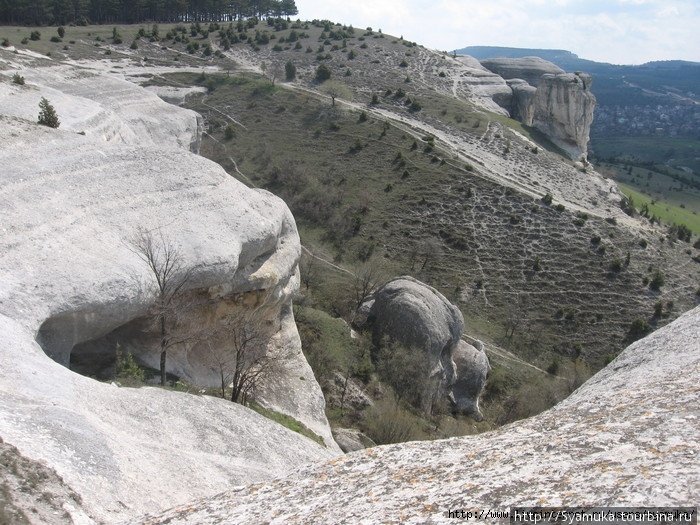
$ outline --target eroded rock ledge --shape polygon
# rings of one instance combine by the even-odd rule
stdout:
[[[596,100],[590,90],[592,79],[590,75],[583,73],[566,73],[560,68],[552,63],[537,57],[526,57],[518,59],[502,58],[484,60],[480,63],[490,71],[504,78],[512,92],[510,96],[493,99],[509,111],[510,115],[527,125],[539,129],[572,158],[577,160],[586,158],[590,132]]]
[[[197,114],[166,104],[151,93],[127,81],[63,66],[56,68],[22,70],[26,86],[0,82],[0,125],[5,135],[0,157],[0,208],[3,212],[0,240],[0,343],[0,426],[3,438],[30,459],[47,462],[83,499],[85,509],[97,519],[111,521],[215,492],[227,486],[263,480],[286,473],[305,463],[338,454],[325,416],[323,394],[302,354],[290,304],[298,285],[297,268],[300,246],[294,221],[284,202],[267,192],[249,189],[226,174],[221,167],[189,151],[197,148],[199,125]],[[64,367],[77,344],[96,340],[144,314],[154,298],[146,286],[148,272],[124,241],[139,227],[161,231],[180,245],[187,266],[193,269],[192,290],[221,300],[246,293],[259,299],[269,329],[268,350],[285,349],[290,363],[261,397],[264,404],[295,417],[323,438],[328,449],[243,407],[224,400],[151,388],[122,388],[83,377]],[[57,131],[34,124],[40,97],[45,96],[54,104],[63,124]],[[172,358],[178,373],[205,376],[205,364],[194,352]]]
[[[154,516],[132,521],[141,524],[227,523],[244,524],[283,522],[288,524],[365,522],[400,523],[452,523],[446,514],[448,509],[475,509],[507,510],[512,506],[694,506],[700,486],[700,306],[646,338],[635,343],[566,400],[545,413],[480,436],[376,447],[304,469],[291,477],[235,490]]]

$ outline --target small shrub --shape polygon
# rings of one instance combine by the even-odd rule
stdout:
[[[3,38],[2,42],[2,46],[4,47],[8,47],[10,46],[10,42],[9,39],[5,38]]]
[[[60,37],[56,36],[52,36],[50,39],[51,42],[53,43],[57,43],[62,42],[62,39]]]
[[[125,384],[138,385],[143,383],[145,379],[145,373],[143,369],[141,369],[130,352],[125,355],[122,351],[120,345],[117,345],[116,354],[116,379]]]
[[[419,425],[416,417],[409,412],[401,408],[394,400],[386,399],[379,402],[367,411],[362,425],[365,434],[378,444],[385,444],[405,442],[421,438],[418,432]]]
[[[224,136],[226,140],[230,140],[234,138],[235,136],[235,130],[233,126],[233,124],[228,124],[224,132]]]
[[[296,71],[297,73],[296,67],[292,61],[288,60],[285,65],[285,77],[287,81],[291,81],[295,79],[296,77]]]
[[[553,197],[551,193],[546,193],[542,198],[542,202],[547,205],[551,205],[553,200]]]
[[[53,106],[49,102],[46,98],[42,97],[41,101],[39,102],[39,106],[40,110],[38,118],[38,124],[46,126],[53,128],[58,128],[60,125],[60,121]]]
[[[619,273],[622,269],[623,268],[623,264],[621,260],[619,258],[615,258],[610,264],[609,268],[611,272],[615,273]]]
[[[315,80],[320,83],[324,82],[331,78],[332,73],[330,68],[324,64],[321,64],[317,69],[315,75]]]
[[[59,26],[57,29],[57,33],[60,38],[63,38],[65,35],[65,29],[63,26]]]
[[[663,274],[658,269],[654,271],[649,282],[649,288],[655,291],[659,291],[661,287],[665,284],[665,279]]]
[[[26,36],[25,39],[24,37],[21,41],[21,43],[24,45],[28,44],[29,40]]]
[[[25,80],[23,76],[19,75],[19,73],[15,73],[12,78],[12,81],[14,84],[23,85],[25,84]]]
[[[364,111],[362,111],[359,116],[358,121],[360,123],[366,122],[368,117],[366,112]]]
[[[130,46],[130,49],[134,50],[138,49],[138,44],[136,40],[132,41],[132,42]]]
[[[41,33],[39,31],[35,30],[30,33],[30,38],[32,41],[36,41],[40,40],[41,37]]]
[[[406,60],[402,60],[399,65],[399,67],[408,67],[408,62],[407,64]]]
[[[651,330],[649,324],[645,320],[637,318],[633,321],[630,326],[626,338],[627,342],[633,342],[647,335]]]

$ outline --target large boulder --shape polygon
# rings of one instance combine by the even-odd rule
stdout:
[[[423,397],[422,402],[424,410],[429,410],[432,405],[446,396],[453,402],[451,388],[457,378],[453,354],[460,344],[464,323],[462,313],[436,289],[409,276],[402,276],[391,280],[378,289],[365,303],[360,309],[360,318],[364,323],[361,327],[371,329],[374,344],[379,347],[387,338],[417,351],[424,351],[428,360],[427,373],[430,379],[428,390]],[[464,398],[471,390],[461,386],[459,390],[461,398],[460,405],[465,408],[465,412],[480,415],[478,410],[471,410],[471,404]],[[464,380],[472,385],[471,372],[463,368]],[[460,358],[460,363],[466,366],[468,361]],[[482,391],[477,388],[476,398]]]
[[[481,510],[506,514],[514,506],[558,507],[605,506],[695,506],[700,492],[700,427],[698,412],[700,401],[700,306],[630,347],[559,405],[542,414],[481,435],[427,442],[413,442],[372,448],[333,461],[307,467],[293,476],[226,492],[215,497],[190,503],[162,514],[132,521],[147,525],[202,523],[360,523],[380,521],[388,523],[454,523],[448,512]],[[480,522],[501,523],[509,519],[485,518]]]
[[[304,463],[339,454],[326,418],[322,393],[303,355],[291,308],[291,299],[298,288],[299,239],[293,218],[284,202],[265,191],[249,189],[228,175],[220,166],[196,155],[200,124],[197,114],[167,104],[151,93],[125,80],[63,67],[23,70],[26,86],[0,82],[0,121],[4,141],[0,156],[0,209],[4,210],[0,238],[0,410],[0,434],[27,458],[46,462],[81,496],[86,511],[100,521],[113,522],[154,507],[164,507],[218,491],[227,486],[267,479],[289,472]],[[191,271],[188,293],[208,300],[189,322],[212,327],[231,304],[254,311],[264,329],[260,343],[264,351],[285,354],[285,365],[258,395],[261,403],[300,421],[324,440],[325,447],[244,407],[225,400],[155,388],[122,388],[77,374],[69,369],[78,353],[100,352],[116,333],[135,348],[141,322],[155,301],[151,274],[126,241],[139,227],[158,232],[180,245],[183,268]],[[167,371],[205,385],[217,375],[204,344],[171,351]],[[63,124],[56,130],[35,124],[38,102],[45,95],[54,105]],[[138,358],[156,365],[157,349],[144,348]]]
[[[334,438],[343,452],[348,453],[376,446],[376,443],[370,438],[357,429],[339,428],[333,428],[333,434]]]
[[[473,417],[476,421],[480,421],[484,418],[479,407],[479,399],[485,387],[490,365],[482,343],[478,340],[474,346],[460,340],[452,355],[456,370],[456,380],[452,387],[452,395],[455,407],[458,412]]]

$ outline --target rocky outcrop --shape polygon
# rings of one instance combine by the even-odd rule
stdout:
[[[227,492],[154,516],[132,521],[141,524],[229,523],[236,524],[283,522],[287,524],[373,522],[380,516],[383,523],[454,523],[447,511],[482,509],[506,513],[513,506],[695,506],[700,488],[700,429],[698,409],[700,405],[700,307],[631,346],[563,402],[544,413],[486,434],[447,440],[380,446],[307,468],[290,477]],[[507,519],[482,521],[507,523]]]
[[[4,132],[0,176],[0,209],[4,210],[0,239],[0,361],[0,426],[3,438],[30,459],[45,461],[82,497],[85,510],[97,519],[111,521],[220,490],[225,486],[263,480],[286,473],[302,464],[338,453],[325,416],[323,395],[303,356],[291,309],[291,297],[298,288],[299,241],[294,221],[284,202],[265,191],[249,189],[229,176],[221,167],[188,151],[197,147],[199,124],[197,114],[166,104],[148,91],[117,78],[64,67],[21,71],[28,83],[24,86],[0,82],[0,124]],[[191,270],[188,293],[207,298],[209,306],[189,321],[214,323],[230,303],[254,310],[265,329],[262,344],[267,351],[285,353],[285,363],[269,386],[258,393],[262,404],[296,418],[324,439],[326,448],[241,406],[219,399],[156,388],[121,388],[76,374],[68,368],[76,351],[98,347],[116,333],[131,334],[155,300],[147,268],[129,248],[127,239],[140,227],[160,232],[180,245],[184,267]],[[198,382],[212,376],[211,362],[200,345],[173,350],[168,363],[169,371]],[[35,125],[40,96],[47,96],[63,122],[58,130]],[[152,351],[145,349],[138,357],[147,362]],[[126,336],[125,345],[138,346]]]
[[[596,99],[590,90],[592,80],[589,74],[581,73],[568,74],[554,64],[537,57],[526,57],[517,59],[501,58],[482,60],[481,64],[490,71],[506,79],[511,92],[511,97],[499,96],[495,101],[508,110],[512,118],[516,118],[528,126],[534,126],[548,136],[552,142],[561,148],[574,160],[586,159],[590,131]]]
[[[460,413],[472,416],[476,421],[480,421],[484,418],[479,407],[479,399],[485,387],[490,365],[482,344],[479,340],[473,346],[461,340],[453,352],[452,356],[456,371],[456,380],[452,387],[452,396],[456,409]]]
[[[433,404],[445,396],[451,397],[451,388],[456,379],[455,363],[453,359],[453,352],[459,347],[464,324],[462,313],[437,290],[409,276],[394,278],[378,289],[360,309],[361,328],[371,328],[374,345],[379,346],[387,338],[400,343],[406,347],[424,352],[428,357],[428,373],[431,387],[424,397],[422,403],[424,409],[428,412]],[[464,398],[470,390],[461,383],[460,392],[463,398],[459,406],[472,407]],[[478,391],[477,399],[484,385],[483,381],[478,385],[473,385],[472,391]],[[464,375],[460,380],[469,381],[472,373],[463,369]],[[472,403],[476,404],[477,400],[473,398]],[[461,360],[465,365],[468,360]]]
[[[525,81],[521,79],[514,79],[506,81],[512,92],[512,96],[510,108],[510,113],[511,117],[516,119],[529,126],[532,126],[534,115],[534,100],[537,89],[530,85]]]
[[[563,149],[574,159],[586,158],[590,132],[596,100],[590,89],[592,81],[591,76],[583,73],[544,75],[541,80],[534,99],[533,125],[548,136],[554,143]]]
[[[335,372],[324,386],[324,390],[328,406],[344,409],[348,409],[360,411],[375,404],[370,396],[365,392],[360,383],[353,379],[339,372]]]
[[[490,71],[479,63],[475,58],[468,56],[459,56],[456,60],[460,63],[459,76],[455,84],[455,94],[460,91],[465,97],[476,98],[479,104],[502,114],[502,108],[509,108],[512,97],[512,91],[502,77]]]
[[[482,60],[480,63],[488,70],[498,75],[507,81],[513,79],[522,79],[530,85],[537,88],[542,76],[546,74],[561,74],[566,72],[553,63],[538,57],[533,57],[513,58],[494,58]]]
[[[348,453],[376,446],[376,443],[363,433],[356,429],[336,428],[333,431],[333,436],[343,452]]]

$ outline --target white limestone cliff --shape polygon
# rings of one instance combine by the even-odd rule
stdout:
[[[529,126],[533,126],[543,132],[555,144],[574,160],[586,159],[590,132],[596,100],[590,89],[592,81],[591,75],[583,73],[566,73],[560,68],[552,63],[537,57],[525,57],[523,58],[501,58],[482,60],[481,64],[488,70],[506,79],[508,86],[511,90],[511,97],[493,98],[497,103],[507,110],[511,116]]]
[[[288,472],[303,464],[339,453],[325,416],[323,395],[303,356],[291,309],[291,297],[298,287],[299,240],[293,218],[283,202],[266,191],[249,189],[229,176],[221,167],[188,151],[197,149],[200,123],[197,114],[165,103],[143,88],[109,76],[66,66],[23,70],[26,86],[0,82],[0,126],[4,133],[0,159],[0,335],[0,436],[31,460],[45,461],[83,498],[84,508],[96,519],[111,521],[212,493],[228,486],[268,479]],[[266,327],[268,352],[283,349],[288,363],[260,395],[262,404],[296,418],[324,439],[326,448],[241,406],[221,399],[154,388],[122,388],[78,375],[66,367],[76,346],[98,340],[142,317],[154,300],[147,269],[125,242],[139,227],[161,232],[181,247],[186,265],[192,269],[191,291],[218,301],[254,302]],[[209,363],[197,348],[172,353],[171,370],[193,380],[210,377]],[[40,97],[47,96],[63,122],[58,130],[35,124]]]

